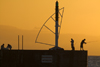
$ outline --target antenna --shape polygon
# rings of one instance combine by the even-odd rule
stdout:
[[[19,49],[19,34],[18,36],[18,51]],[[23,49],[23,34],[22,36],[22,51]]]
[[[22,51],[23,49],[23,34],[22,36]]]
[[[19,34],[18,36],[18,51],[19,49]]]

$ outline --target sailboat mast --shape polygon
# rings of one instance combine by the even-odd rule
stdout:
[[[58,11],[59,13],[58,8],[58,1],[56,1],[56,5],[55,14],[56,12],[55,17],[56,21],[55,26],[55,34],[56,32],[55,37],[55,47],[58,47]]]

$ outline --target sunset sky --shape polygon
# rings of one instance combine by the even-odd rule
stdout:
[[[0,0],[0,25],[12,26],[17,28],[20,29],[25,30],[29,30],[40,29],[40,28],[42,25],[49,17],[51,15],[54,13],[55,13],[55,4],[56,0]],[[58,0],[59,4],[59,9],[63,7],[64,7],[64,14],[62,22],[61,33],[66,34],[81,34],[93,36],[98,36],[99,38],[100,34],[100,0]],[[100,45],[99,46],[100,48]]]
[[[41,26],[46,20],[49,16],[55,12],[55,4],[56,0],[0,0],[0,25],[7,25],[16,27],[20,29],[26,29],[28,30],[36,28],[34,27],[38,28],[38,27],[40,28]],[[100,26],[99,27],[100,21],[100,0],[59,0],[59,8],[63,7],[65,8],[64,12],[64,16],[63,21],[62,28],[61,32],[64,33],[78,33],[83,34],[96,35],[100,35],[100,30],[99,32]]]

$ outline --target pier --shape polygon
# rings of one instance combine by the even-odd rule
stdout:
[[[77,51],[65,50],[0,50],[0,63],[1,67],[87,67],[87,51],[83,51],[75,50]]]

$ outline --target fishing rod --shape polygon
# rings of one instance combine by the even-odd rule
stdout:
[[[89,42],[85,42],[88,43],[97,42],[99,41],[87,41]],[[74,45],[76,45],[78,43],[76,42]]]
[[[97,42],[99,41],[87,41],[89,42],[85,42],[88,43]]]

